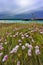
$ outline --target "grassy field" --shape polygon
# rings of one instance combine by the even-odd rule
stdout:
[[[0,65],[43,65],[43,24],[35,23],[28,23],[30,24],[26,23],[28,24],[18,23],[10,23],[12,24],[4,23],[0,23]]]

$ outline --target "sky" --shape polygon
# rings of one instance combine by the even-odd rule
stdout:
[[[11,14],[11,15],[15,15],[19,14],[27,12],[25,13],[29,13],[40,10],[43,10],[43,0],[0,0],[0,13],[5,12],[7,12]]]

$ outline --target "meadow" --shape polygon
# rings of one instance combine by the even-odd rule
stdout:
[[[27,24],[23,23],[0,23],[0,65],[43,65],[43,24],[41,23],[42,24],[38,23],[25,23]]]

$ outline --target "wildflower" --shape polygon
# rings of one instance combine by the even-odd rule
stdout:
[[[43,32],[40,32],[40,34],[43,34]]]
[[[34,43],[34,39],[32,39],[33,44]]]
[[[24,35],[23,37],[20,38],[24,39]]]
[[[31,47],[33,46],[28,43],[26,43],[25,46],[32,50],[33,47]]]
[[[18,49],[19,47],[19,45],[15,45],[17,46],[14,48]]]
[[[28,47],[29,43],[26,43],[25,46]]]
[[[27,38],[30,36],[26,35],[25,34],[26,38]]]
[[[35,46],[36,49],[39,49],[39,46]]]
[[[3,44],[4,43],[0,43],[2,46]]]
[[[19,62],[18,60],[17,65],[20,65],[20,61]]]
[[[22,37],[24,37],[23,33],[21,36]]]
[[[3,50],[3,48],[1,44],[0,46],[0,50]]]
[[[36,46],[35,49],[35,54],[38,55],[40,54],[39,46]]]
[[[3,52],[1,52],[0,55],[1,57],[3,54]]]
[[[23,41],[19,40],[17,41],[20,43]]]
[[[19,43],[20,46],[23,44]]]
[[[10,53],[17,53],[17,51],[19,47],[19,45],[15,45],[17,46],[11,50]]]
[[[13,35],[13,37],[16,37],[16,35]]]
[[[24,44],[22,47],[22,50],[26,49],[25,48]]]
[[[32,31],[37,32],[37,28]]]
[[[7,42],[4,43],[7,44]]]
[[[32,56],[32,50],[30,48],[28,51],[28,56]]]
[[[13,48],[10,52],[12,54],[13,53],[17,53],[17,49]]]
[[[2,58],[2,62],[4,62],[8,59],[8,55],[5,55],[3,59]]]
[[[12,35],[9,36],[12,37]]]
[[[32,45],[28,45],[28,48],[32,50],[33,48],[33,46]]]
[[[33,30],[30,31],[32,32],[37,32],[37,29],[33,29]]]
[[[38,49],[36,49],[35,52],[36,55],[39,55],[40,54],[40,50]]]

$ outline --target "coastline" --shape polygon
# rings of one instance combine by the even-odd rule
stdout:
[[[43,20],[30,20],[26,21],[22,20],[0,20],[0,23],[25,23],[23,24],[28,23],[43,23]]]

